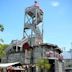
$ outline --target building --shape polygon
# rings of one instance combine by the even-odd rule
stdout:
[[[7,63],[11,62],[15,62],[17,61],[19,62],[25,67],[26,71],[31,72],[42,72],[42,71],[40,67],[37,66],[37,64],[39,59],[43,59],[49,61],[50,66],[51,64],[49,71],[52,72],[63,72],[63,57],[61,53],[62,53],[61,49],[56,45],[47,43],[43,43],[43,12],[42,9],[41,10],[37,2],[35,0],[35,4],[31,6],[26,8],[25,10],[25,14],[24,25],[23,36],[22,40],[13,40],[10,45],[6,50],[6,55],[2,60],[2,62],[9,62]],[[46,70],[44,65],[42,68],[43,69],[45,70],[43,72],[48,71],[47,68]],[[42,26],[38,26],[41,24]]]
[[[2,62],[9,62],[7,63],[12,62],[17,62],[17,61],[24,65],[28,67],[30,67],[31,64],[33,67],[33,64],[36,68],[35,64],[39,61],[37,60],[43,58],[49,60],[50,64],[54,67],[51,67],[51,71],[49,72],[63,72],[63,56],[61,54],[62,51],[60,49],[57,45],[49,44],[45,43],[31,47],[28,48],[23,46],[26,46],[24,45],[21,47],[17,46],[17,48],[15,44],[17,43],[13,44],[15,43],[11,44],[9,48],[5,51],[7,51],[7,56],[3,58],[5,59],[2,60]]]
[[[64,59],[64,62],[65,72],[72,72],[72,59]]]
[[[48,43],[44,44],[45,43],[35,46],[31,47],[33,48],[25,49],[25,46],[24,49],[22,45],[22,47],[16,47],[15,44],[11,46],[11,44],[7,51],[7,55],[6,58],[5,58],[1,61],[5,62],[9,62],[7,63],[12,62],[17,62],[17,61],[25,65],[26,66],[30,66],[32,63],[33,65],[37,63],[38,59],[43,58],[48,59],[50,62],[50,64],[54,64],[55,65],[51,68],[56,68],[55,71],[56,72],[62,72],[62,68],[63,70],[62,65],[63,61],[62,63],[63,57],[61,55],[61,51],[58,47],[58,46],[51,44],[46,44]],[[53,71],[55,70],[51,71],[51,72],[55,72]]]
[[[66,51],[62,54],[64,54],[64,62],[65,72],[72,72],[72,49],[69,50],[71,51]]]

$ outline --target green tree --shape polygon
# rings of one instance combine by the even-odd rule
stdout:
[[[4,27],[1,23],[0,25],[0,31],[3,32],[4,31]]]
[[[2,58],[5,54],[5,49],[10,45],[6,44],[0,44],[0,58]]]
[[[5,54],[5,49],[9,46],[6,44],[2,44],[1,42],[3,42],[3,39],[0,39],[0,62],[1,60],[1,59]],[[0,25],[0,32],[3,32],[4,31],[4,27],[1,23]]]
[[[0,25],[0,32],[3,32],[4,31],[4,27],[1,23]],[[3,39],[0,39],[0,42],[3,42]]]
[[[47,70],[48,72],[51,66],[51,63],[50,65],[48,59],[39,59],[37,62],[37,66],[40,68],[41,72],[45,72]]]

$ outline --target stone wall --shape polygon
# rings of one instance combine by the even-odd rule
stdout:
[[[7,55],[6,57],[2,58],[2,62],[6,63],[4,62],[6,62],[10,63],[8,62],[17,62],[24,63],[24,53],[22,52],[18,52],[20,53],[12,53]]]

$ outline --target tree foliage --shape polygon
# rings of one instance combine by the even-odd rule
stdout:
[[[0,31],[3,32],[4,31],[4,27],[1,23],[0,25]]]
[[[40,59],[37,61],[37,65],[40,69],[41,68],[49,70],[51,66],[51,63],[50,65],[48,59]]]
[[[5,54],[5,49],[10,45],[6,44],[0,44],[0,58],[2,58]]]
[[[3,39],[0,39],[0,57],[1,59],[5,54],[5,48],[9,47],[8,46],[7,44],[2,44],[1,42],[3,42]],[[4,31],[4,27],[1,23],[0,25],[0,31],[3,32]]]
[[[0,25],[0,32],[3,32],[4,31],[4,27],[1,23]],[[0,39],[0,42],[3,42],[3,39]]]

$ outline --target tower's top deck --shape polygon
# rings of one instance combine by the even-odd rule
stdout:
[[[40,9],[39,4],[36,1],[34,5],[31,6],[26,8],[25,13],[27,13],[30,17],[35,17],[36,12],[38,12],[40,15],[43,15],[43,12],[42,9]],[[36,11],[37,10],[37,11]]]

